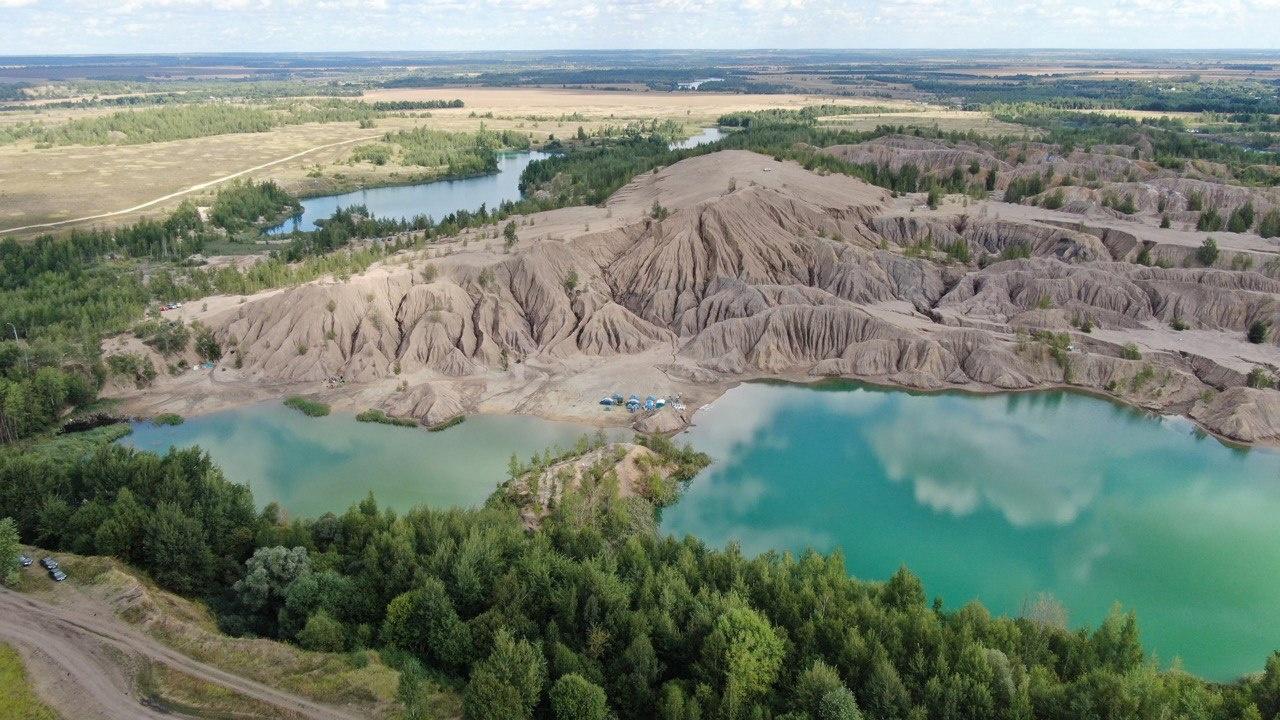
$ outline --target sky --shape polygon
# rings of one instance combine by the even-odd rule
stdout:
[[[1245,48],[1280,49],[1280,0],[671,0],[190,0],[0,0],[0,54],[264,51],[495,50],[690,48]]]

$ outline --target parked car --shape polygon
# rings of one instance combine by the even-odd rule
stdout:
[[[18,555],[18,563],[23,567],[30,567],[33,563],[33,559],[23,554]]]
[[[49,577],[56,582],[61,582],[65,580],[67,576],[61,569],[56,568],[49,570]]]
[[[59,566],[56,560],[49,556],[45,556],[40,560],[40,564],[47,570],[51,571],[57,569]]]

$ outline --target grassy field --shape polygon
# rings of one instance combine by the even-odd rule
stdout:
[[[530,120],[519,117],[497,118],[470,117],[467,111],[433,111],[432,118],[397,116],[379,119],[374,129],[360,128],[353,122],[283,126],[264,133],[234,134],[140,145],[70,146],[38,149],[29,141],[0,146],[0,230],[119,211],[200,184],[326,145],[345,144],[321,149],[246,175],[255,179],[275,179],[291,192],[306,195],[340,192],[359,186],[412,181],[428,173],[426,169],[348,163],[353,149],[390,131],[426,126],[453,131],[475,131],[482,124],[494,130],[512,129],[526,132],[538,143],[553,135],[573,135],[579,126],[590,132],[601,126],[625,124],[625,120],[604,118],[581,121]],[[188,197],[200,204],[207,204],[214,191],[212,187],[133,212],[79,224],[85,226],[123,224],[145,216],[158,217]],[[30,237],[46,230],[35,229],[17,235]]]
[[[58,715],[44,704],[35,694],[29,684],[21,658],[13,648],[4,644],[0,644],[0,720],[58,720]]]
[[[434,169],[351,161],[353,149],[393,131],[423,126],[464,133],[484,127],[527,133],[535,143],[575,134],[580,126],[589,133],[608,126],[621,127],[634,120],[669,119],[679,122],[691,133],[729,111],[800,107],[824,102],[901,106],[905,112],[832,118],[827,122],[860,129],[886,122],[933,125],[946,129],[972,129],[997,135],[1011,128],[983,113],[968,113],[881,99],[834,98],[816,94],[753,95],[749,94],[633,92],[539,88],[439,88],[378,90],[365,95],[367,101],[396,100],[463,99],[465,108],[397,113],[377,120],[375,128],[360,128],[356,122],[316,123],[278,127],[266,132],[234,134],[147,144],[38,148],[29,140],[0,146],[0,230],[115,213],[179,192],[183,195],[125,213],[58,226],[57,230],[128,223],[145,216],[159,217],[186,198],[207,205],[217,186],[186,192],[190,188],[270,163],[244,177],[275,180],[295,195],[314,195],[348,191],[357,187],[412,182],[435,177]],[[0,113],[0,122],[36,121],[54,123],[103,113],[101,108]],[[50,231],[44,227],[13,233],[21,239]]]
[[[139,691],[146,698],[150,705],[168,712],[196,718],[250,720],[295,720],[301,716],[240,695],[222,686],[211,683],[156,663],[147,663],[137,677]]]

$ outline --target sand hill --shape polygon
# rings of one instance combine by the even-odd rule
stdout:
[[[936,210],[846,176],[817,174],[749,152],[728,151],[697,157],[637,178],[600,207],[558,210],[520,219],[520,243],[507,254],[488,228],[423,251],[402,254],[346,282],[318,282],[246,299],[218,298],[186,314],[211,326],[228,352],[215,371],[169,381],[130,398],[132,409],[189,411],[289,392],[315,392],[344,407],[373,407],[432,423],[464,411],[519,412],[605,423],[636,420],[624,413],[603,414],[596,399],[615,391],[685,396],[689,410],[643,421],[669,430],[683,425],[692,410],[745,378],[842,376],[923,389],[1004,390],[1068,385],[1156,410],[1189,415],[1213,431],[1246,442],[1280,440],[1280,390],[1243,388],[1250,369],[1280,367],[1280,347],[1246,343],[1245,330],[1255,319],[1280,324],[1280,283],[1255,270],[1144,267],[1131,262],[1142,248],[1185,258],[1197,242],[1181,231],[1121,226],[1111,218],[953,199]],[[908,151],[946,164],[970,160],[976,149],[918,146],[902,140],[831,150],[847,157]],[[1224,243],[1225,252],[1266,256],[1270,244],[1257,238]],[[1028,249],[1031,258],[998,260],[1014,246]],[[981,165],[1004,168],[1000,158],[983,157]],[[1190,330],[1171,330],[1174,319]]]

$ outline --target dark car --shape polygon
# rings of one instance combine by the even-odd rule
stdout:
[[[61,582],[65,580],[67,576],[61,569],[56,568],[49,570],[49,577],[56,582]]]
[[[40,564],[46,569],[51,571],[57,569],[59,566],[57,561],[48,555],[40,560]]]
[[[30,567],[33,563],[33,559],[23,554],[18,555],[18,563],[23,567]]]

